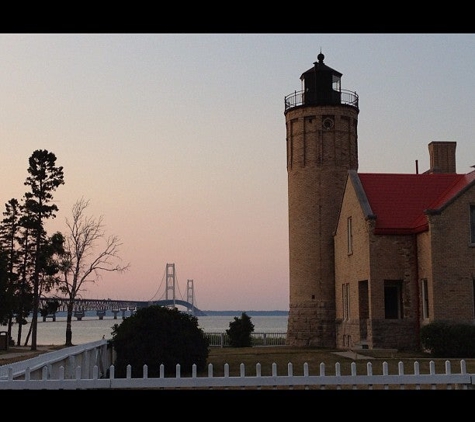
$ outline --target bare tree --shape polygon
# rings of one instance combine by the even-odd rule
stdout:
[[[103,223],[103,217],[96,218],[85,215],[85,210],[89,205],[89,201],[82,198],[74,204],[72,211],[72,220],[65,219],[68,231],[65,235],[65,253],[61,268],[63,275],[59,289],[67,298],[66,346],[72,346],[72,319],[75,302],[80,292],[85,290],[84,285],[89,282],[94,283],[101,277],[101,272],[126,272],[129,268],[129,264],[123,266],[116,263],[121,260],[119,253],[119,248],[122,244],[117,236],[106,236]]]

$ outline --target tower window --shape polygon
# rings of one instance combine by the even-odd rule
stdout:
[[[334,126],[334,121],[331,117],[327,117],[323,119],[322,124],[323,128],[327,130],[332,129]]]
[[[341,90],[341,78],[336,76],[337,75],[333,75],[332,78],[332,89],[338,92],[342,91]]]

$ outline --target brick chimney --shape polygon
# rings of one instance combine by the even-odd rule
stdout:
[[[456,142],[450,141],[435,141],[428,144],[430,159],[430,168],[426,173],[456,173],[456,157],[455,159]]]

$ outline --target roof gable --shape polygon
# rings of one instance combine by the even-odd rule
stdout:
[[[417,233],[428,229],[425,210],[440,210],[475,181],[475,171],[465,175],[452,173],[420,174],[364,173],[357,173],[372,212],[376,217],[375,234],[404,234]]]

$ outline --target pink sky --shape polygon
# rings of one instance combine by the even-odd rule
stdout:
[[[60,210],[56,219],[48,223],[50,230],[66,231],[65,218],[70,217],[73,203],[82,197],[90,200],[89,215],[103,216],[106,232],[122,239],[121,257],[132,266],[126,274],[107,274],[84,292],[83,297],[146,300],[153,298],[161,284],[164,293],[166,263],[175,263],[179,289],[186,298],[186,280],[194,280],[196,306],[204,310],[287,310],[289,301],[286,145],[284,97],[300,88],[300,75],[311,67],[321,48],[327,65],[343,73],[342,88],[357,92],[360,97],[359,134],[360,172],[414,172],[416,159],[421,170],[428,169],[428,142],[439,140],[457,141],[457,171],[467,173],[475,162],[473,151],[474,124],[472,106],[475,79],[471,73],[475,59],[475,35],[467,34],[141,34],[0,34],[0,93],[2,100],[0,131],[4,153],[0,173],[2,187],[0,201],[23,197],[29,158],[35,149],[47,149],[57,155],[57,165],[64,166],[65,182],[53,196]]]

